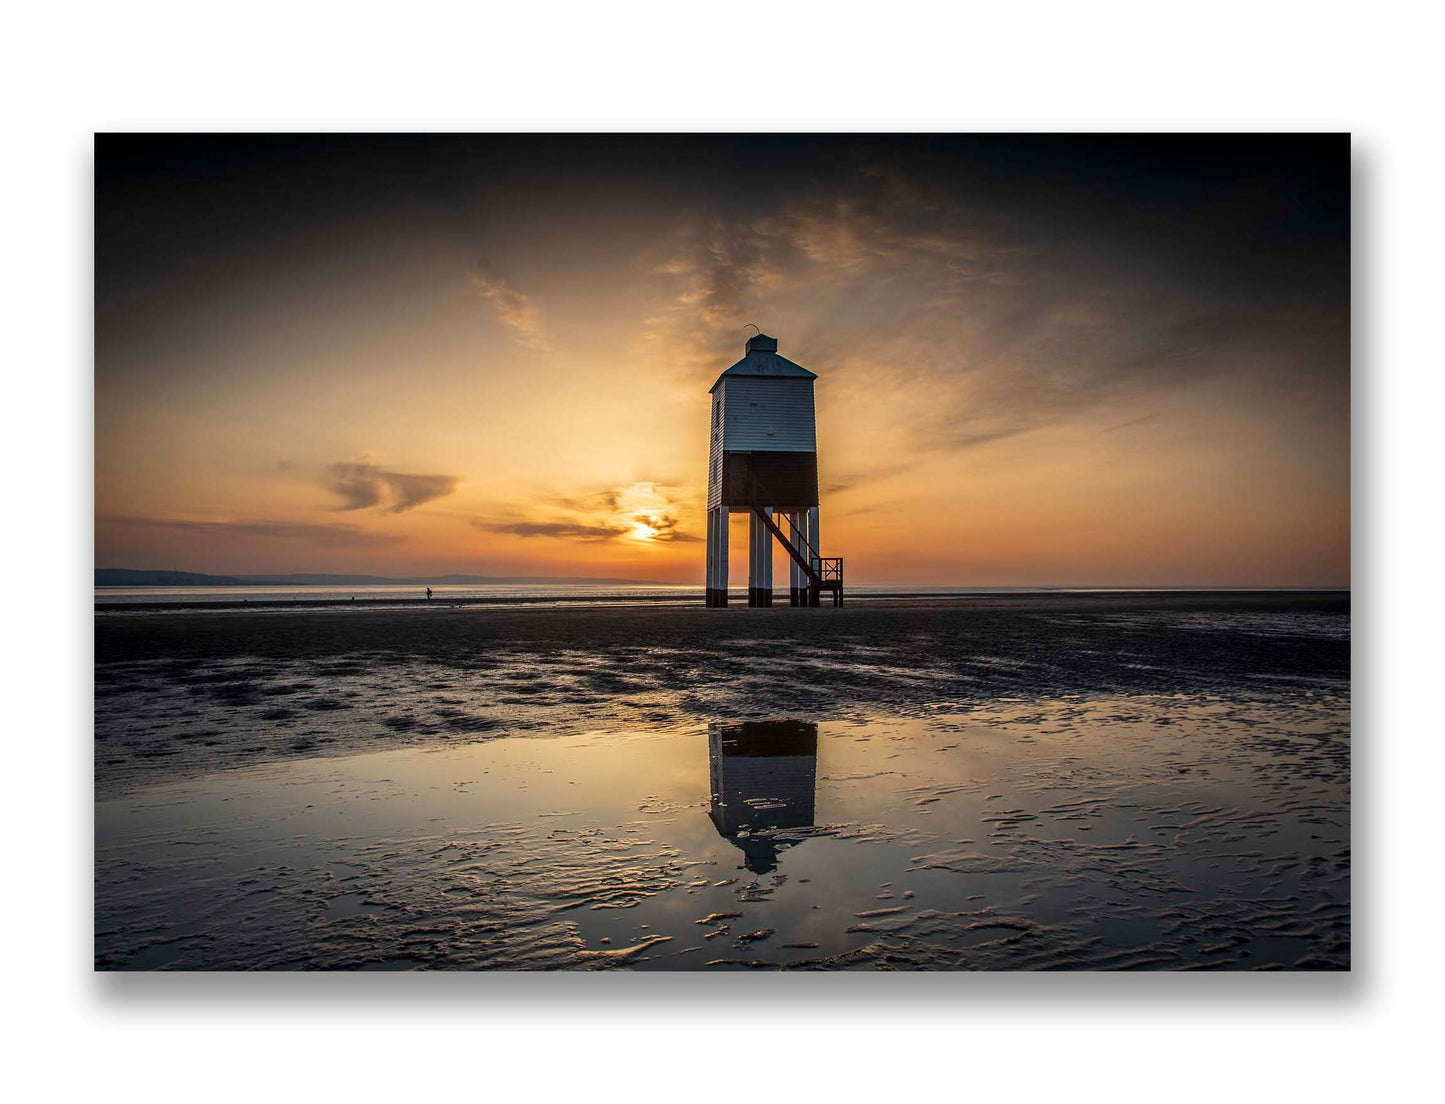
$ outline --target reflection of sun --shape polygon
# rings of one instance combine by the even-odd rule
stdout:
[[[632,530],[629,536],[633,539],[640,542],[647,542],[652,540],[658,535],[658,530],[645,522],[641,521],[636,521]]]

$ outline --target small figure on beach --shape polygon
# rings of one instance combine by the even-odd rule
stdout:
[[[425,591],[426,595],[426,598],[429,602],[432,598],[432,589],[428,586]]]

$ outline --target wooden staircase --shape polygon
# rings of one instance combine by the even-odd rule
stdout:
[[[763,507],[753,505],[752,510],[772,535],[780,542],[804,573],[808,581],[807,605],[814,607],[820,606],[820,593],[826,590],[832,593],[834,607],[842,607],[844,599],[843,576],[843,561],[842,557],[828,558],[821,557],[808,541],[799,533],[795,531],[790,539]],[[806,557],[798,547],[799,542],[807,549]]]

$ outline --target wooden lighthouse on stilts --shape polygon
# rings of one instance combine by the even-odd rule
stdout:
[[[744,358],[723,372],[713,386],[708,495],[706,604],[711,608],[728,605],[729,511],[747,511],[750,520],[748,603],[751,607],[773,605],[772,542],[776,539],[788,553],[790,564],[790,606],[819,606],[822,591],[831,591],[834,605],[843,605],[843,559],[820,556],[818,478],[814,392],[815,374],[777,354],[777,339],[761,334],[748,339]]]

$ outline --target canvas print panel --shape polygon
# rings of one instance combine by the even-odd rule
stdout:
[[[1350,966],[1349,139],[1340,135],[114,135],[96,138],[95,966],[101,970],[359,969],[1347,970]]]

